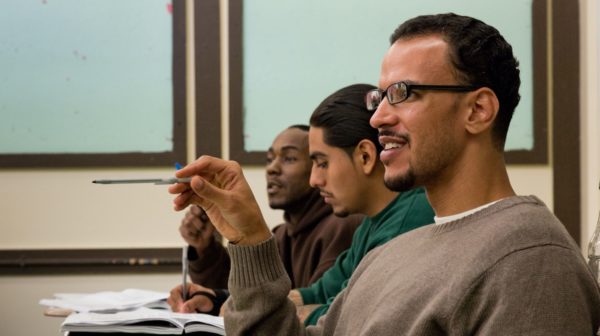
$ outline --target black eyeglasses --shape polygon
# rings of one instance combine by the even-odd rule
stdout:
[[[375,89],[368,91],[365,96],[365,102],[366,106],[369,111],[374,111],[385,97],[387,97],[389,104],[397,104],[402,102],[409,98],[413,90],[431,90],[442,91],[465,92],[474,91],[480,87],[473,86],[445,85],[421,85],[411,84],[404,82],[398,82],[390,85],[385,90]]]

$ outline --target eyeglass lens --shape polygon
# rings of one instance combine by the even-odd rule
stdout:
[[[407,98],[408,90],[407,85],[402,82],[391,84],[385,92],[377,89],[369,91],[366,96],[365,102],[368,110],[373,111],[375,110],[384,98],[386,95],[391,104],[394,104],[402,101]]]
[[[386,94],[391,105],[392,104],[393,104],[404,101],[407,97],[408,90],[407,89],[407,85],[402,82],[398,82],[400,83],[395,83],[388,87],[386,91]]]
[[[383,98],[383,92],[377,89],[367,92],[367,93],[365,97],[365,101],[367,110],[372,111],[374,111],[377,107]]]

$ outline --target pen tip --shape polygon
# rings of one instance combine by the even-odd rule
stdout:
[[[97,183],[97,181],[95,180],[93,180],[92,183]]]

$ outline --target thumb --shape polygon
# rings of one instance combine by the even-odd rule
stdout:
[[[206,202],[207,201],[214,204],[219,205],[226,201],[228,198],[226,195],[226,191],[215,186],[211,183],[202,177],[198,177],[191,180],[190,186],[194,192],[196,194]],[[208,204],[201,204],[202,208],[206,209]]]
[[[190,185],[196,194],[201,197],[213,203],[221,203],[225,198],[225,191],[215,186],[211,183],[202,177],[198,177],[191,181]]]

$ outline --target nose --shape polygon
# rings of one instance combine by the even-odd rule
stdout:
[[[380,128],[384,126],[394,124],[394,117],[391,111],[392,107],[387,100],[388,99],[383,99],[371,117],[370,122],[371,127],[376,128]]]
[[[267,175],[272,175],[279,174],[280,172],[279,160],[276,158],[271,159],[273,160],[267,161],[266,167],[266,171]]]
[[[316,164],[315,166],[314,163],[311,169],[311,172],[310,176],[309,181],[310,186],[314,188],[318,188],[322,186],[323,184],[323,180],[318,171],[316,168]]]

